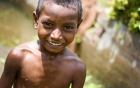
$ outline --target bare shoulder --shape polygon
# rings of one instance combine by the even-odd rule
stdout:
[[[8,55],[6,59],[6,62],[12,62],[17,63],[15,62],[19,63],[21,57],[23,56],[22,51],[23,49],[21,47],[17,46],[12,49],[11,50]]]
[[[67,59],[70,63],[71,61],[74,67],[74,69],[79,70],[86,70],[86,67],[84,63],[81,58],[80,59],[77,55],[67,48],[66,48],[65,52],[66,52],[64,56],[66,57],[66,61]]]
[[[23,56],[24,58],[24,52],[23,54],[24,49],[23,49],[22,45],[19,45],[17,46],[12,49],[11,50],[8,54],[6,60],[5,64],[4,73],[2,74],[6,75],[5,74],[9,75],[12,77],[14,76],[12,76],[11,75],[17,72],[20,68],[22,60]]]
[[[71,68],[69,72],[71,72],[73,76],[72,77],[72,88],[83,88],[84,82],[85,82],[86,72],[86,67],[84,63],[80,58],[67,48],[65,52],[66,52],[64,56],[68,57],[65,59],[68,60],[68,67]]]
[[[31,42],[24,43],[17,46],[12,49],[9,53],[7,57],[6,61],[10,63],[11,62],[13,62],[17,64],[20,64],[24,56],[29,52],[32,47],[31,46],[34,42],[35,44],[35,41],[31,41]]]
[[[0,88],[2,87],[3,88],[11,88],[12,85],[15,80],[15,78],[16,78],[19,71],[21,70],[22,62],[27,53],[30,51],[29,48],[33,42],[29,42],[27,43],[21,44],[15,47],[11,50],[7,56],[3,72],[0,79]]]

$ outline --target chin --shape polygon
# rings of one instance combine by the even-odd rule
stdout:
[[[61,52],[65,49],[58,49],[60,50],[56,49],[46,49],[51,53],[52,53],[56,54]]]

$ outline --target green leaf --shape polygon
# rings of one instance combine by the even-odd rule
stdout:
[[[137,28],[138,26],[138,24],[134,24],[134,28]]]
[[[124,36],[123,35],[119,35],[119,40],[123,40],[124,38]]]
[[[140,7],[139,6],[138,11],[140,11]]]
[[[140,23],[138,26],[140,32]]]
[[[82,41],[81,37],[78,33],[76,36],[76,43],[81,43]]]
[[[0,63],[4,64],[5,63],[5,59],[4,58],[0,58]]]

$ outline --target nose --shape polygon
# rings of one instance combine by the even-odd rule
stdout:
[[[51,34],[51,38],[56,40],[61,39],[62,39],[62,33],[60,29],[58,28],[57,28],[53,30]]]

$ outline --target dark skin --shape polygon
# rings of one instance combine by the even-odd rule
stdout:
[[[66,46],[70,44],[74,38],[75,34],[77,33],[77,29],[81,22],[82,21],[78,21],[78,11],[76,10],[65,7],[53,3],[51,4],[45,4],[43,5],[43,9],[41,11],[41,15],[38,17],[35,12],[33,13],[35,24],[35,28],[36,28],[38,32],[39,40],[35,41],[28,42],[15,47],[10,52],[7,57],[3,73],[0,80],[0,88],[11,88],[12,84],[14,84],[14,88],[69,88],[70,83],[72,83],[72,88],[83,88],[84,83],[86,75],[86,68],[84,64],[79,57],[78,57],[70,50],[66,47]]]

